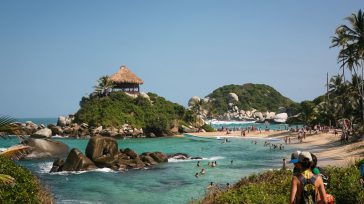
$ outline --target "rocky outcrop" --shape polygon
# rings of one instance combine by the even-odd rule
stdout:
[[[118,150],[118,145],[115,139],[108,137],[97,136],[90,139],[88,144],[86,148],[86,156],[81,153],[78,149],[72,149],[67,158],[65,162],[59,159],[54,162],[51,172],[68,171],[74,171],[91,170],[97,168],[103,168],[105,167],[113,169],[113,170],[122,171],[129,169],[140,169],[146,166],[150,166],[155,165],[159,163],[168,162],[168,156],[161,152],[148,152],[138,155],[134,150],[127,148],[123,150],[122,149]]]
[[[280,113],[276,115],[275,114],[274,121],[274,122],[279,123],[285,123],[287,121],[288,117],[287,113]]]
[[[232,103],[240,101],[239,100],[238,96],[236,95],[238,94],[233,93],[229,93],[227,97],[229,102]]]
[[[75,148],[70,151],[70,152],[62,168],[63,171],[77,171],[92,170],[97,168],[97,166],[88,158],[81,152],[77,149]]]
[[[200,103],[201,100],[202,99],[197,96],[194,96],[190,98],[188,102],[188,106],[191,107],[195,106],[196,104]]]
[[[51,129],[47,128],[43,128],[45,129],[41,129],[37,131],[33,134],[32,133],[31,138],[50,138],[52,136],[52,132]]]
[[[199,130],[191,126],[188,127],[183,125],[182,124],[181,129],[180,131],[184,133],[191,133],[196,132]]]
[[[29,138],[25,140],[20,143],[22,144],[30,147],[30,151],[26,156],[25,154],[25,158],[30,159],[52,158],[61,158],[67,155],[69,151],[69,149],[67,145],[62,142],[49,139],[37,139]]]
[[[114,168],[113,164],[115,160],[115,155],[118,154],[118,145],[115,139],[108,137],[103,137],[97,136],[90,139],[86,148],[86,156],[92,160],[98,167],[103,168],[103,167]]]

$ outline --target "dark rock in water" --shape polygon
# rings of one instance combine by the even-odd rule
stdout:
[[[92,170],[97,168],[95,164],[81,152],[77,149],[76,148],[72,149],[67,158],[63,166],[62,170],[67,171],[75,171]]]
[[[147,166],[154,165],[158,163],[150,156],[148,155],[141,155],[140,157],[143,162],[146,163]]]
[[[106,167],[111,168],[115,159],[115,155],[119,153],[118,149],[118,145],[115,139],[108,137],[95,136],[90,139],[86,148],[86,156],[92,160],[98,167]]]
[[[189,155],[184,153],[174,153],[176,154],[168,155],[168,158],[171,158],[180,160],[184,160],[189,158]]]
[[[50,129],[46,128],[42,129],[41,129],[37,131],[33,134],[32,133],[31,138],[50,138],[52,135],[52,131]]]
[[[167,162],[168,162],[168,158],[167,155],[161,152],[154,152],[149,155],[150,156],[158,163]]]
[[[51,124],[50,123],[47,127],[50,129],[51,129],[53,135],[63,135],[63,131],[61,127]]]
[[[130,157],[130,158],[135,159],[138,157],[138,154],[133,150],[129,148],[127,148],[122,152],[124,153]]]
[[[74,171],[87,170],[106,167],[114,170],[123,171],[127,169],[140,169],[149,166],[164,162],[168,162],[168,158],[167,155],[161,152],[146,152],[140,155],[137,154],[134,150],[127,148],[124,150],[118,150],[118,145],[115,139],[109,137],[95,136],[90,139],[88,144],[86,148],[86,157],[77,149],[72,149],[66,160],[66,161],[63,165],[61,161],[55,161],[53,166],[52,171]]]
[[[191,157],[190,159],[192,160],[201,159],[203,158],[201,157]]]
[[[62,159],[56,159],[53,164],[52,169],[51,168],[50,173],[55,172],[59,172],[63,170],[64,160]]]

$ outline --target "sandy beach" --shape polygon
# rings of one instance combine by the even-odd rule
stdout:
[[[350,142],[346,144],[340,144],[340,132],[337,136],[332,132],[327,133],[307,134],[306,138],[300,143],[297,138],[298,134],[297,132],[283,131],[263,131],[260,133],[259,131],[251,132],[247,133],[245,137],[241,136],[241,131],[236,131],[229,134],[225,132],[212,132],[196,133],[192,133],[192,135],[197,136],[210,136],[232,137],[247,138],[272,138],[281,139],[283,145],[285,143],[284,139],[286,136],[291,138],[291,143],[284,146],[292,146],[296,149],[302,151],[309,151],[317,155],[319,166],[325,166],[329,165],[334,166],[346,166],[356,160],[364,158],[364,141],[355,142]],[[290,155],[287,155],[287,159],[290,160]]]

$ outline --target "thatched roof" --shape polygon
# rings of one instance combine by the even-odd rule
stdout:
[[[117,83],[127,83],[138,84],[142,84],[144,83],[143,80],[138,77],[128,69],[127,70],[126,66],[121,66],[119,71],[111,76],[110,79],[112,82]]]

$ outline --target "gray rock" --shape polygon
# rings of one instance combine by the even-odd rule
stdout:
[[[32,133],[31,138],[50,138],[52,135],[52,131],[48,128],[43,128],[45,129],[41,129],[37,131],[33,134]]]
[[[189,99],[188,104],[189,107],[192,107],[199,103],[200,103],[201,100],[200,97],[196,96],[193,96],[193,97]]]
[[[66,117],[62,116],[59,116],[57,122],[57,126],[63,127],[66,126]]]
[[[230,103],[231,102],[232,103],[240,101],[239,100],[239,99],[237,95],[238,94],[233,93],[229,93],[227,97]]]
[[[63,166],[62,170],[65,171],[77,171],[92,170],[97,168],[95,164],[88,158],[84,155],[78,149],[74,148],[75,149],[72,149],[67,158]]]

